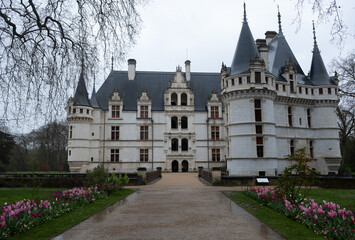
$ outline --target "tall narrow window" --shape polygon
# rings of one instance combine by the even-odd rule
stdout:
[[[292,117],[292,107],[288,107],[288,120],[289,126],[293,126]]]
[[[235,80],[233,79],[231,79],[232,85],[233,87],[235,84]]]
[[[219,118],[219,107],[217,106],[211,106],[211,118]]]
[[[119,140],[119,126],[111,126],[111,140]]]
[[[186,138],[182,139],[181,145],[182,144],[181,146],[183,148],[180,150],[184,151],[188,151],[188,139],[184,139]]]
[[[69,156],[71,156],[71,150],[68,151]]]
[[[148,106],[140,106],[140,118],[148,118]]]
[[[290,81],[290,92],[293,93],[295,92],[294,85],[294,81]]]
[[[323,93],[323,88],[319,88],[319,94],[322,95]]]
[[[294,145],[294,140],[290,140],[290,154],[294,154],[294,148],[295,150]]]
[[[70,140],[72,138],[73,128],[74,127],[70,126],[69,136]]]
[[[250,83],[250,76],[247,76],[247,83]]]
[[[305,92],[307,96],[308,94],[308,88],[305,88]]]
[[[262,125],[257,125],[255,126],[256,130],[256,134],[262,134],[263,133],[262,129]]]
[[[308,127],[311,128],[311,113],[310,109],[307,109],[307,117]]]
[[[280,90],[279,89],[279,84],[276,84],[276,91]]]
[[[260,84],[261,82],[261,72],[255,72],[255,83]]]
[[[176,104],[177,106],[177,94],[176,93],[172,93],[171,96],[171,105],[175,106]]]
[[[73,108],[73,112],[75,115],[76,111],[76,108]]]
[[[240,77],[238,78],[239,84],[242,84],[242,77]]]
[[[312,87],[311,92],[311,94],[314,95],[314,89]]]
[[[81,107],[80,109],[80,113],[82,114],[83,113],[83,109]]]
[[[173,129],[177,129],[178,123],[178,118],[176,117],[172,117],[171,120],[171,128]]]
[[[299,93],[302,94],[302,87],[299,87]]]
[[[172,151],[178,151],[178,139],[174,139],[176,138],[172,139],[171,143],[171,147]]]
[[[220,149],[216,148],[212,149],[212,161],[217,162],[221,161],[220,160]]]
[[[264,153],[263,144],[263,137],[256,137],[256,143],[257,157],[263,157]]]
[[[112,118],[119,118],[120,116],[120,106],[118,105],[113,105],[112,108]]]
[[[140,149],[140,162],[148,162],[148,149]]]
[[[254,100],[255,116],[255,121],[257,122],[261,122],[262,120],[261,102],[261,100],[260,99],[256,99]]]
[[[111,156],[110,154],[111,158],[111,162],[118,162],[119,160],[119,149],[111,149]]]
[[[140,140],[148,140],[148,126],[140,126]]]
[[[286,85],[282,85],[283,90],[285,93],[286,89]]]
[[[186,93],[182,93],[181,96],[181,104],[182,106],[186,106],[187,104],[187,94]]]
[[[188,118],[186,117],[181,117],[181,128],[183,129],[187,129],[188,127]]]
[[[219,140],[219,134],[220,136],[219,131],[219,126],[211,126],[211,136],[212,140]]]
[[[328,94],[331,94],[331,88],[328,88]]]
[[[313,152],[313,141],[311,141],[313,140],[309,141],[309,146],[310,156],[313,160],[314,155]]]

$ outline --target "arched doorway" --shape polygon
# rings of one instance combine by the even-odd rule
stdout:
[[[173,160],[172,163],[172,167],[171,165],[172,171],[173,172],[178,172],[179,170],[179,165],[177,160]]]
[[[182,172],[188,172],[188,161],[187,160],[183,160],[182,163]]]

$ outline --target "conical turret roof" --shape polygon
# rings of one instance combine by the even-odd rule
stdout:
[[[279,76],[280,72],[282,74],[282,69],[284,68],[285,64],[290,62],[290,61],[295,65],[297,70],[297,74],[304,75],[304,73],[299,64],[287,42],[283,34],[281,26],[281,17],[280,12],[278,13],[279,31],[278,33],[275,37],[268,45],[269,49],[269,69],[274,76]]]
[[[92,107],[88,98],[88,94],[85,82],[83,75],[83,71],[80,75],[79,80],[74,97],[74,105],[77,106],[87,106]]]
[[[93,88],[93,89],[90,100],[90,103],[93,108],[100,108],[100,107],[96,98],[96,97],[95,82]]]
[[[256,55],[260,60],[260,56],[250,29],[247,22],[246,16],[245,3],[244,4],[244,18],[243,23],[238,42],[234,55],[231,67],[231,70],[230,75],[233,75],[242,73],[249,72],[250,66],[250,61],[256,59]]]
[[[311,64],[310,77],[311,81],[313,85],[329,85],[331,84],[329,76],[323,61],[317,44],[315,33],[314,22],[313,24],[314,44],[312,60]]]

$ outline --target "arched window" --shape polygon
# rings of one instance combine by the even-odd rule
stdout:
[[[171,128],[173,129],[177,129],[178,123],[178,118],[176,117],[172,117],[171,120]]]
[[[186,117],[182,117],[181,120],[181,128],[183,129],[187,129],[188,127],[188,118]]]
[[[186,93],[182,93],[181,96],[181,104],[182,106],[186,106],[187,104],[187,94]]]
[[[176,138],[172,139],[171,143],[171,147],[172,151],[178,151],[178,139],[174,139]]]
[[[177,105],[177,94],[176,93],[172,93],[171,96],[171,105]]]
[[[182,139],[182,151],[188,151],[188,139],[184,139],[186,138]]]

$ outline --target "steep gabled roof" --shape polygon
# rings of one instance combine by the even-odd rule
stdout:
[[[257,56],[261,59],[258,51],[253,37],[250,29],[247,22],[246,16],[245,3],[244,4],[244,18],[242,27],[237,45],[232,62],[230,75],[234,75],[242,73],[245,73],[250,71],[250,61],[255,59],[256,55]]]
[[[269,53],[268,57],[269,61],[269,69],[271,73],[278,77],[279,75],[283,73],[282,70],[285,65],[291,61],[296,67],[297,73],[304,76],[304,73],[299,64],[287,42],[283,34],[281,26],[281,16],[279,11],[278,15],[279,23],[279,31],[275,38],[270,41],[268,45],[269,49]]]
[[[313,53],[311,65],[310,76],[311,81],[313,85],[328,85],[332,84],[330,78],[326,69],[323,61],[317,44],[315,32],[314,23],[313,23],[314,43]]]
[[[83,75],[83,73],[81,73],[79,79],[79,80],[74,97],[74,106],[87,106],[92,107],[88,98],[88,94],[85,82]]]
[[[170,83],[174,79],[175,72],[170,72],[136,71],[135,78],[134,80],[128,80],[127,75],[127,71],[112,71],[108,77],[97,92],[96,95],[97,102],[101,109],[108,110],[108,104],[109,98],[114,90],[117,89],[120,93],[124,103],[123,110],[130,111],[137,111],[137,99],[143,90],[146,90],[152,101],[152,111],[164,111],[164,91],[168,88]],[[191,72],[191,79],[189,82],[190,86],[194,93],[194,103],[195,111],[206,111],[207,101],[213,90],[220,94],[220,73],[205,73]]]

